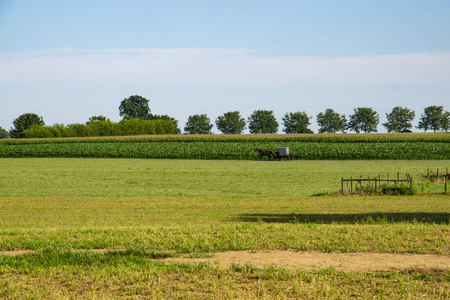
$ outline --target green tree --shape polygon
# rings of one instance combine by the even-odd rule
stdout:
[[[185,132],[189,134],[211,134],[211,130],[213,126],[210,122],[210,120],[205,113],[200,115],[196,114],[188,117],[188,120],[184,129]]]
[[[86,122],[86,125],[88,125],[94,122],[99,121],[111,121],[104,116],[100,115],[98,116],[94,116],[90,117],[88,122]]]
[[[40,117],[36,114],[32,113],[25,113],[27,114],[23,114],[17,118],[13,121],[14,128],[10,130],[10,136],[14,138],[18,138],[23,137],[22,134],[23,131],[29,128],[33,125],[39,125],[44,126],[45,124],[42,117]]]
[[[327,108],[323,114],[322,112],[317,115],[317,122],[320,128],[318,129],[319,133],[335,133],[340,131],[344,133],[347,127],[347,120],[344,114],[342,116],[338,113],[334,112],[334,110],[329,108],[328,109]]]
[[[401,132],[408,129],[412,128],[412,122],[415,117],[415,112],[410,110],[407,108],[396,106],[398,107],[394,107],[391,113],[386,113],[387,122],[382,124],[386,128],[388,132]]]
[[[240,113],[237,111],[232,111],[234,112],[229,112],[225,113],[221,116],[218,117],[215,122],[218,129],[224,134],[241,134],[245,128],[246,124],[245,119],[241,117]]]
[[[282,117],[284,127],[283,131],[288,134],[293,133],[312,133],[314,132],[307,127],[311,124],[310,120],[311,118],[304,112],[297,112],[291,113],[293,112],[289,113],[286,113],[283,118]]]
[[[447,132],[450,130],[450,112],[446,111],[443,115],[443,117],[441,123],[441,129]]]
[[[1,127],[0,128],[0,139],[8,138],[9,136],[9,135],[8,131],[4,129]]]
[[[250,133],[254,134],[258,134],[277,133],[278,129],[278,123],[274,115],[273,116],[273,111],[265,110],[255,110],[252,114],[248,119]]]
[[[424,109],[424,114],[422,114],[417,127],[418,129],[422,129],[425,131],[429,130],[433,130],[434,132],[442,130],[448,131],[450,126],[450,113],[443,110],[443,106],[429,106]]]
[[[377,132],[377,127],[379,123],[379,114],[371,108],[363,107],[354,109],[354,114],[350,116],[350,119],[348,123],[348,129],[357,133],[364,132],[364,133]]]
[[[151,115],[151,111],[148,105],[149,101],[145,98],[137,95],[133,95],[128,98],[125,98],[121,103],[119,107],[119,115],[125,119],[134,118],[150,120],[152,116]]]
[[[178,126],[178,120],[177,120],[174,118],[167,115],[152,115],[152,120],[156,120],[160,119],[163,120],[170,121],[174,124],[174,128],[175,128],[173,133],[176,134],[181,134],[181,131],[179,127]]]

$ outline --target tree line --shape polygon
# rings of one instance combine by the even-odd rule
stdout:
[[[119,114],[123,119],[119,123],[115,123],[103,116],[93,116],[84,124],[77,124],[45,126],[43,118],[35,114],[23,114],[13,121],[14,127],[8,132],[0,127],[0,138],[10,137],[14,138],[29,137],[89,136],[114,135],[156,134],[181,134],[177,120],[167,115],[153,115],[149,107],[149,100],[141,96],[133,95],[121,101],[119,108]],[[318,114],[316,118],[320,133],[333,133],[351,131],[358,133],[367,133],[376,132],[379,124],[379,114],[370,107],[359,107],[354,109],[354,113],[347,119],[345,114],[340,114],[329,108]],[[247,119],[243,118],[238,111],[231,111],[217,117],[215,124],[218,130],[225,134],[240,134],[248,127],[251,134],[266,134],[277,133],[279,128],[278,122],[271,110],[255,110]],[[416,129],[438,131],[450,131],[450,112],[444,111],[443,106],[427,106],[420,118]],[[411,132],[415,112],[405,107],[395,106],[390,113],[386,113],[387,122],[381,124],[390,132]],[[286,113],[282,118],[284,133],[314,133],[310,128],[312,117],[307,115],[304,111]],[[196,114],[188,117],[183,131],[187,134],[211,134],[213,126],[209,117],[205,114]]]
[[[351,131],[358,133],[364,132],[365,133],[377,132],[377,128],[379,124],[379,114],[371,108],[367,107],[359,107],[354,109],[354,113],[350,115],[348,121],[345,114],[340,114],[329,108],[315,116],[319,127],[318,133],[333,133]],[[430,106],[425,108],[423,113],[419,121],[417,128],[425,131],[430,130],[435,132],[440,131],[449,131],[450,127],[450,112],[444,111],[442,106]],[[389,133],[411,132],[412,127],[412,122],[415,117],[415,112],[407,108],[396,106],[390,113],[386,113],[387,122],[381,123]],[[279,125],[271,110],[255,110],[248,119],[248,128],[251,134],[277,133]],[[310,128],[312,118],[303,111],[286,113],[282,118],[283,126],[283,132],[287,133],[314,133]],[[238,111],[224,113],[216,119],[215,124],[220,131],[225,134],[231,134],[242,133],[246,125],[245,119],[241,117]],[[211,133],[212,125],[209,118],[205,115],[195,115],[189,117],[185,131],[189,133]]]

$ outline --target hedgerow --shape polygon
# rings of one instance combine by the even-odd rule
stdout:
[[[87,124],[70,124],[66,126],[62,124],[56,124],[52,126],[33,125],[22,132],[23,138],[50,138],[73,137],[88,137],[111,136],[149,135],[158,134],[174,134],[175,128],[173,121],[159,119],[155,120],[127,119],[116,123],[109,120],[91,122]]]

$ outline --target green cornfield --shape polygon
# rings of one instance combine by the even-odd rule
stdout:
[[[33,157],[92,158],[137,158],[160,159],[201,159],[224,160],[252,160],[259,159],[259,154],[254,150],[257,148],[274,151],[276,147],[289,147],[292,159],[311,160],[432,160],[450,159],[450,138],[449,134],[375,135],[347,135],[240,135],[236,136],[220,135],[187,136],[183,135],[104,138],[71,138],[49,139],[30,139],[4,140],[0,141],[0,158]]]

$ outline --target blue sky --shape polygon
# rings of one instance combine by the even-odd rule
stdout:
[[[245,119],[256,109],[272,109],[281,124],[281,118],[286,112],[305,111],[311,118],[311,129],[317,132],[316,115],[328,108],[347,115],[352,114],[355,107],[372,107],[380,114],[381,124],[394,106],[405,106],[416,111],[415,125],[425,106],[440,105],[450,111],[450,1],[183,1],[91,0],[63,1],[0,0],[0,127],[10,130],[13,119],[24,113],[32,112],[42,116],[47,125],[58,123],[85,123],[92,115],[104,115],[114,121],[120,120],[118,107],[124,98],[137,94],[149,99],[152,113],[170,115],[177,118],[182,129],[188,116],[194,114],[207,114],[212,121],[225,112],[238,110]],[[380,123],[377,131],[385,132]]]

